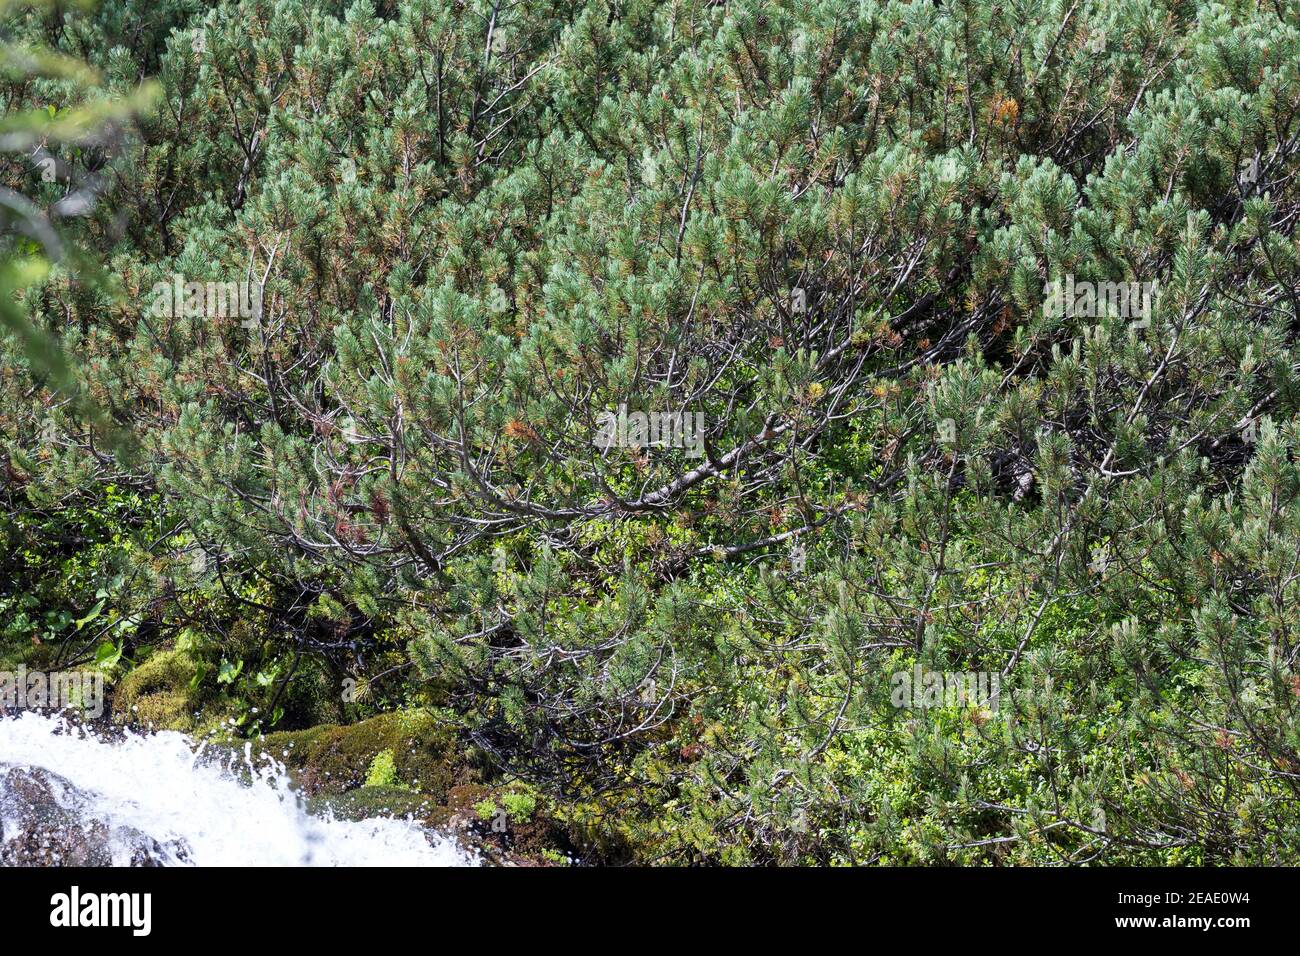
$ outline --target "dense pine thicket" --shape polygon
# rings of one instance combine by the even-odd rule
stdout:
[[[1143,0],[407,2],[104,2],[93,11],[9,8],[6,36],[98,67],[99,80],[11,69],[1,82],[10,130],[95,102],[105,111],[153,79],[157,95],[108,136],[73,131],[58,147],[54,181],[1,134],[4,195],[31,199],[87,262],[45,264],[50,251],[10,227],[3,238],[11,316],[0,378],[0,632],[9,659],[99,665],[118,675],[167,653],[201,700],[248,733],[427,705],[503,776],[526,784],[578,832],[641,862],[1296,863],[1300,833],[1298,394],[1300,4]],[[915,668],[999,675],[999,706],[894,707],[890,675]],[[1044,309],[1051,281],[1158,283],[1149,320]],[[253,282],[263,306],[254,321],[156,307],[158,283]],[[592,440],[618,410],[701,415],[697,447]],[[58,202],[90,181],[103,194],[82,216],[59,215]],[[62,342],[67,375],[39,347],[41,329]]]

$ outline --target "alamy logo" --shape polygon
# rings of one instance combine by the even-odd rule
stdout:
[[[617,413],[605,412],[599,416],[600,427],[593,441],[594,446],[606,450],[615,447],[632,447],[641,448],[655,446],[684,448],[688,457],[702,457],[704,453],[703,442],[703,413],[667,412],[628,412],[625,404],[621,404]]]
[[[925,671],[918,663],[912,670],[895,672],[891,678],[891,704],[899,708],[959,707],[980,707],[997,713],[1000,695],[1000,674],[996,672],[951,672]]]
[[[174,274],[171,282],[157,282],[152,291],[151,314],[157,317],[176,317],[241,318],[246,320],[240,324],[247,329],[257,325],[262,313],[261,287],[249,282],[187,281],[182,274]]]
[[[1088,318],[1115,317],[1138,320],[1137,325],[1142,328],[1149,324],[1152,310],[1152,301],[1158,290],[1158,282],[1104,282],[1076,281],[1071,273],[1063,281],[1054,280],[1046,284],[1043,311],[1045,316],[1056,318],[1064,316]]]
[[[25,710],[29,709],[80,710],[90,717],[97,718],[104,713],[104,677],[96,671],[67,671],[47,673],[42,671],[28,671],[25,665],[20,665],[16,671],[0,671],[0,713],[10,709]]]
[[[59,893],[51,897],[52,911],[50,917],[50,926],[62,928],[91,927],[131,927],[134,936],[141,937],[151,935],[151,893],[145,893],[80,893],[79,887],[74,885],[68,893]]]

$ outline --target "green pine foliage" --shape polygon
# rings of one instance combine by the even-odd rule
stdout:
[[[7,10],[4,35],[89,61],[121,96],[151,76],[161,91],[116,152],[68,152],[71,175],[104,177],[108,191],[64,232],[96,257],[105,280],[85,283],[69,269],[27,274],[10,299],[69,356],[73,384],[50,379],[15,335],[0,342],[0,496],[6,509],[0,632],[12,647],[34,635],[64,663],[94,653],[74,624],[99,591],[127,662],[181,642],[206,692],[241,701],[243,729],[302,727],[322,717],[302,683],[361,683],[347,716],[421,703],[455,716],[463,741],[507,779],[527,782],[574,831],[643,863],[1295,864],[1300,843],[1299,410],[1300,5],[1184,0],[916,0],[686,0],[104,3],[92,11]],[[998,675],[998,705],[895,706],[890,680],[913,669]],[[1052,310],[1051,282],[1154,284],[1147,317]],[[156,307],[175,280],[250,284],[262,302],[256,317]],[[699,415],[676,441],[596,440],[614,415],[634,430],[636,412]],[[59,104],[60,86],[3,76],[7,116]],[[4,190],[49,205],[56,193],[21,156],[2,158]],[[24,253],[23,238],[4,234],[6,262]]]

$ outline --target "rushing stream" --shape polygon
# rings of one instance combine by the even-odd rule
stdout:
[[[225,762],[198,754],[192,740],[174,731],[107,739],[55,717],[30,713],[0,718],[0,863],[237,866],[314,865],[462,866],[477,862],[450,840],[408,820],[376,818],[353,822],[309,814],[281,768],[250,745],[240,757],[228,757]]]

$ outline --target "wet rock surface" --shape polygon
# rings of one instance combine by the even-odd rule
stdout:
[[[133,828],[109,825],[87,813],[88,798],[63,778],[46,770],[0,765],[0,866],[128,866],[139,867],[162,866],[168,861],[184,862],[185,848],[173,842],[164,844]]]

